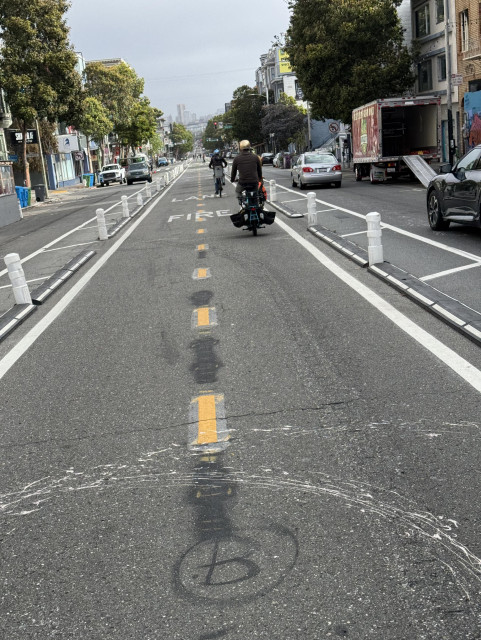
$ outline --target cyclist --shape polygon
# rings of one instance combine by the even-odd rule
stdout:
[[[247,185],[257,185],[263,182],[262,171],[262,165],[259,156],[251,151],[250,141],[246,140],[242,140],[239,144],[240,154],[234,158],[232,165],[231,176],[231,182],[235,182],[237,173],[239,174],[238,183],[235,190],[240,204],[242,204],[241,193]]]
[[[227,167],[227,163],[225,159],[220,156],[219,149],[216,149],[211,159],[208,167],[214,170],[214,175],[215,195],[220,195],[222,188],[223,167]],[[216,175],[221,172],[218,169],[216,172],[216,167],[222,167],[222,176]],[[220,185],[218,181],[220,176]]]

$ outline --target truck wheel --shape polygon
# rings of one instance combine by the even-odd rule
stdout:
[[[450,221],[447,221],[442,218],[441,207],[438,196],[434,190],[429,194],[428,201],[428,219],[430,226],[433,230],[447,230],[450,225]]]
[[[363,176],[362,175],[361,170],[359,166],[356,166],[355,169],[355,180],[357,181],[361,181]]]

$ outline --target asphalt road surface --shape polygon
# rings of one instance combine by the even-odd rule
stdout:
[[[0,362],[1,637],[6,639],[173,640],[241,639],[318,640],[329,638],[409,640],[481,639],[480,432],[481,355],[480,348],[311,236],[304,221],[281,218],[255,236],[234,227],[227,216],[238,208],[230,183],[221,198],[213,198],[213,180],[205,164],[192,165],[117,237],[98,247],[97,257],[1,345]]]

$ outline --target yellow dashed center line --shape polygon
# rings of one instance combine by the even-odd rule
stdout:
[[[197,232],[197,234],[203,234],[205,233],[205,229],[198,229]]]
[[[205,326],[209,326],[210,322],[209,313],[210,309],[207,307],[197,308],[197,325],[198,327]]]

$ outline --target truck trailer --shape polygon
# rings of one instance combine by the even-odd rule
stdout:
[[[372,183],[384,182],[388,177],[396,179],[403,175],[413,174],[426,186],[436,172],[428,165],[432,161],[439,161],[441,154],[441,115],[440,96],[424,96],[422,97],[377,99],[354,110],[352,117],[352,131],[353,161],[356,180],[360,181],[364,177],[369,177]]]

